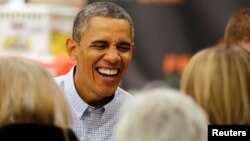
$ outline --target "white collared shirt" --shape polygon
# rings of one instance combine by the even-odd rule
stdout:
[[[119,118],[120,114],[120,109],[123,103],[128,99],[132,97],[129,93],[118,87],[112,100],[104,106],[98,109],[91,106],[81,99],[76,90],[74,83],[73,77],[74,67],[73,67],[68,74],[54,78],[56,82],[64,93],[69,103],[72,113],[72,129],[78,137],[80,141],[114,141],[114,129]]]

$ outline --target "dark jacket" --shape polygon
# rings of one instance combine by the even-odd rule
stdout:
[[[1,127],[0,130],[0,141],[67,141],[63,130],[60,128],[55,126],[49,125],[35,124],[31,123],[33,124],[13,124]],[[77,137],[76,136],[73,132],[73,131],[69,129],[67,130],[66,131],[66,136],[67,134],[69,140],[68,141],[78,141]]]

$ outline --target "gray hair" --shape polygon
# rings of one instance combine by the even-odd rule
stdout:
[[[135,98],[127,102],[124,106],[122,110],[122,116],[116,127],[116,139],[120,141],[207,141],[207,130],[208,120],[206,114],[200,106],[196,104],[194,100],[189,96],[178,91],[165,88],[156,88],[149,90],[137,91]]]
[[[88,24],[88,23],[91,18],[92,17],[96,16],[112,18],[118,19],[122,19],[126,20],[130,23],[132,36],[134,39],[134,29],[132,20],[128,13],[121,7],[116,4],[109,2],[95,2],[93,3],[88,5],[76,15],[73,26],[73,31],[72,35],[74,40],[78,42],[80,41],[80,38],[82,34],[86,31]]]

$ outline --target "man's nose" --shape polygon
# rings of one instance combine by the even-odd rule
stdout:
[[[119,52],[116,47],[111,47],[107,49],[105,54],[104,59],[105,60],[112,64],[115,64],[119,62],[120,60],[121,62],[121,57]]]

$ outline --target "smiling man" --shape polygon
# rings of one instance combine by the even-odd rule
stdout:
[[[132,97],[131,95],[119,87],[122,80],[131,61],[134,45],[134,32],[132,20],[126,11],[116,4],[108,2],[96,2],[87,6],[81,11],[77,15],[74,22],[72,38],[67,39],[66,44],[68,54],[72,61],[76,61],[76,65],[72,68],[68,74],[54,78],[65,94],[71,106],[73,122],[72,127],[81,141],[88,141],[92,140],[97,141],[114,141],[113,130],[119,118],[120,108],[124,101]]]

